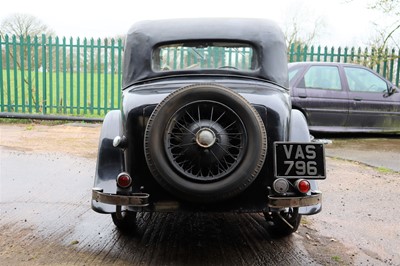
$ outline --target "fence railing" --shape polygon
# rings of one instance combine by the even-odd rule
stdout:
[[[6,35],[0,42],[0,46],[2,53],[0,60],[0,112],[20,112],[48,114],[53,113],[73,115],[91,115],[100,116],[110,110],[120,108],[120,93],[122,73],[122,40],[71,39],[44,36],[38,37],[10,37]]]
[[[107,39],[103,40],[63,38],[40,36],[26,38],[6,35],[0,39],[1,56],[0,61],[0,112],[13,112],[39,114],[57,114],[95,116],[103,116],[107,111],[120,108],[121,102],[122,59],[123,47],[122,40]],[[394,83],[399,87],[400,59],[400,50],[386,50],[382,51],[371,49],[312,47],[292,45],[287,53],[289,62],[302,61],[351,62],[370,67]]]

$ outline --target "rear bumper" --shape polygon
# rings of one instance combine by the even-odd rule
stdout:
[[[322,193],[319,191],[314,191],[310,193],[312,194],[299,197],[284,197],[272,196],[268,196],[268,207],[273,208],[278,208],[299,207],[303,207],[317,205],[322,203]]]
[[[98,207],[94,208],[99,212],[106,213],[111,213],[115,211],[115,206],[127,206],[139,208],[148,207],[150,206],[149,199],[150,195],[146,193],[132,193],[129,195],[124,195],[108,193],[104,193],[101,188],[92,188],[92,202],[102,204],[106,204],[104,206],[114,206],[114,208],[107,210],[103,208]],[[293,207],[293,208],[298,207],[304,210],[305,214],[314,214],[320,211],[322,200],[322,193],[319,191],[312,191],[311,195],[307,195],[299,197],[268,196],[268,202],[267,206],[270,208],[277,209]],[[180,208],[178,203],[172,207],[174,208],[168,210],[176,210]],[[156,208],[152,211],[156,211],[157,207],[152,206]],[[151,210],[151,208],[147,210]]]
[[[102,203],[119,206],[145,207],[149,206],[148,199],[150,195],[146,193],[133,193],[129,195],[123,195],[107,193],[103,193],[103,190],[100,188],[93,188],[92,191],[92,200]]]

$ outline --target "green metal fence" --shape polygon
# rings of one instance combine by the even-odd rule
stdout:
[[[26,38],[7,35],[0,39],[1,56],[0,61],[0,112],[12,112],[38,114],[57,114],[95,116],[103,116],[107,111],[120,108],[121,102],[122,54],[123,47],[122,40],[107,39],[103,40],[63,38],[40,36]],[[313,47],[291,45],[288,54],[289,62],[302,61],[351,62],[368,66],[384,76],[399,87],[400,59],[400,50],[386,50],[382,51],[371,49]]]
[[[110,110],[120,108],[120,93],[122,73],[122,40],[71,39],[44,36],[23,38],[14,36],[10,37],[6,35],[0,42],[0,46],[2,53],[0,60],[0,112],[15,112],[45,114],[89,115],[100,116]]]

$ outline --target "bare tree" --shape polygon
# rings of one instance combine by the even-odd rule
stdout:
[[[320,18],[316,19],[312,25],[309,24],[306,28],[305,23],[299,20],[298,17],[293,17],[291,21],[285,26],[284,32],[286,40],[288,47],[292,47],[292,44],[297,45],[305,45],[309,46],[317,39],[324,24]]]
[[[22,71],[30,70],[28,66],[30,65],[39,68],[42,64],[42,47],[44,46],[37,47],[37,57],[36,59],[31,46],[28,52],[28,46],[23,44],[31,38],[31,41],[38,36],[40,41],[44,43],[47,41],[40,36],[43,34],[50,36],[54,35],[54,31],[51,29],[39,19],[31,15],[25,14],[13,14],[1,21],[0,26],[0,36],[3,40],[14,43],[14,45],[10,45],[7,53],[5,49],[2,49],[3,62],[9,62],[8,67]],[[29,79],[25,76],[23,81],[30,88],[33,102],[36,103],[35,94],[36,88],[34,86],[34,78]],[[47,54],[50,51],[46,51]]]
[[[400,0],[375,0],[374,3],[369,6],[369,8],[382,12],[389,21],[388,25],[381,27],[376,23],[373,23],[377,29],[378,37],[374,39],[374,44],[384,49],[389,45],[392,45],[400,48],[400,41],[399,43],[400,35]]]
[[[298,51],[307,49],[312,45],[313,45],[318,38],[322,33],[324,29],[325,25],[323,18],[317,17],[307,9],[299,4],[295,7],[292,6],[286,13],[286,19],[284,24],[283,29],[285,36],[288,49],[289,55],[290,60],[296,61],[301,60],[298,56]]]
[[[25,37],[30,36],[35,36],[45,34],[48,36],[54,35],[54,31],[52,30],[45,24],[39,19],[34,16],[27,14],[13,14],[3,20],[0,25],[0,32],[3,37],[6,35],[12,36],[13,35]]]
[[[388,14],[392,14],[396,16],[400,16],[400,0],[375,0],[375,4],[374,2],[370,7],[370,8],[375,9],[377,9],[383,12]]]
[[[31,58],[27,58],[28,54],[27,47],[21,44],[29,38],[33,39],[34,37],[39,36],[40,42],[45,42],[45,40],[42,40],[41,35],[44,34],[48,37],[54,35],[54,31],[52,30],[45,24],[39,19],[31,15],[25,14],[13,14],[3,20],[0,25],[0,30],[1,38],[4,39],[8,38],[8,40],[12,42],[15,37],[15,42],[19,42],[18,47],[14,51],[12,46],[9,50],[9,55],[5,55],[2,50],[2,56],[8,56],[13,59],[15,55],[18,57],[14,60],[11,60],[12,63],[16,63],[19,69],[21,69],[21,63],[24,63],[26,69],[28,59],[33,63],[33,57],[31,52]],[[20,58],[24,58],[24,62],[21,62]],[[40,56],[41,54],[41,46],[40,48]]]
[[[369,55],[364,57],[366,59],[361,63],[371,68],[377,68],[386,62],[399,60],[399,56],[394,53],[394,48],[391,53],[389,48],[396,47],[400,50],[400,0],[373,0],[367,7],[370,9],[383,13],[385,19],[382,21],[374,21],[373,24],[375,28],[374,34],[369,41],[369,46],[371,47],[371,51]],[[396,73],[397,64],[387,64],[389,68],[387,71],[387,78],[389,78],[390,73]]]
[[[27,62],[29,59],[33,65],[33,58],[32,52],[31,54],[31,58],[28,58],[27,46],[22,45],[28,38],[32,39],[38,35],[40,42],[45,42],[46,40],[42,39],[41,35],[44,34],[48,37],[54,35],[54,31],[52,30],[45,24],[39,19],[31,15],[25,14],[13,14],[3,20],[0,25],[0,30],[1,38],[5,40],[7,37],[9,41],[19,42],[15,48],[15,52],[13,47],[10,47],[8,55],[5,55],[2,50],[2,56],[9,56],[12,60],[10,61],[14,64],[15,62],[20,70],[22,62],[25,69],[27,66]],[[39,47],[39,55],[42,55],[41,47]],[[21,57],[22,58],[25,58],[23,63]],[[39,59],[41,65],[41,56]],[[15,55],[17,57],[14,59]]]

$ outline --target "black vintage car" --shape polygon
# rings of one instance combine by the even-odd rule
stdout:
[[[92,190],[92,207],[96,212],[110,214],[115,224],[120,230],[129,232],[135,228],[136,214],[142,212],[243,212],[264,213],[271,233],[277,236],[288,235],[297,230],[302,215],[317,214],[321,209],[321,193],[317,188],[316,180],[325,178],[325,164],[323,144],[310,143],[307,123],[300,111],[292,110],[288,86],[287,57],[284,37],[281,31],[273,22],[257,19],[174,19],[172,20],[146,21],[135,24],[128,32],[124,52],[122,110],[109,112],[104,119],[100,139],[94,186]]]

